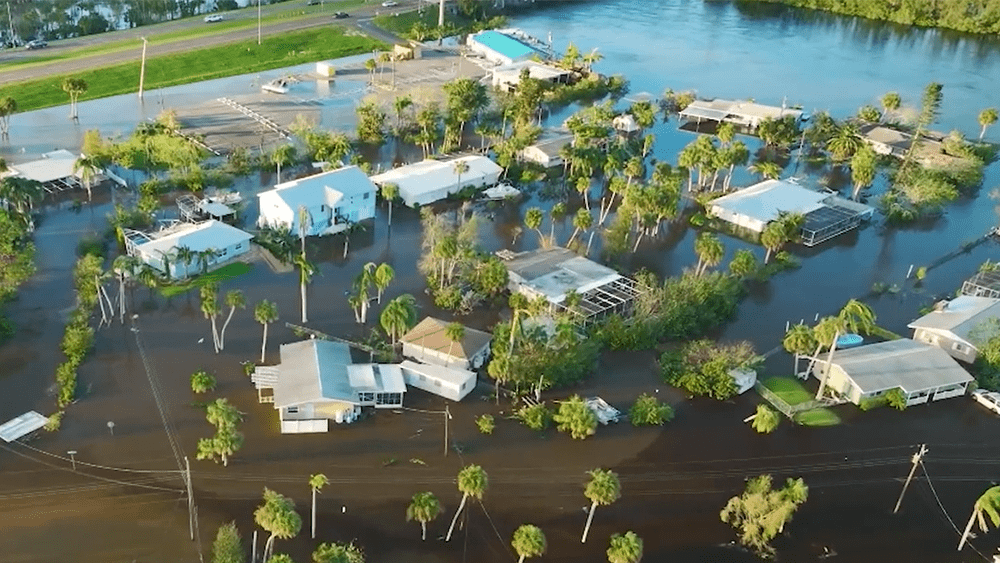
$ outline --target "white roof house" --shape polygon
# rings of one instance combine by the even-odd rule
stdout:
[[[945,350],[908,339],[899,339],[835,351],[827,382],[829,388],[858,405],[862,399],[876,397],[896,388],[901,389],[910,405],[957,396],[964,394],[973,378]],[[827,369],[826,355],[821,355],[811,373],[819,379]]]
[[[403,355],[421,362],[465,369],[482,367],[489,352],[492,335],[488,333],[464,326],[463,339],[453,342],[447,337],[446,330],[450,323],[431,317],[426,317],[400,339],[403,349]]]
[[[832,192],[816,191],[786,180],[767,180],[712,200],[708,207],[709,214],[754,232],[762,232],[768,223],[777,219],[781,212],[799,213],[805,216],[800,239],[805,246],[813,246],[858,226],[863,219],[871,218],[875,210],[871,207],[842,198]]]
[[[353,364],[349,347],[344,343],[313,339],[281,345],[280,350],[281,362],[276,368],[276,373],[267,380],[254,379],[258,387],[267,386],[273,390],[273,405],[279,412],[282,433],[295,433],[327,431],[329,419],[338,422],[351,422],[357,417],[362,406],[373,406],[377,408],[392,408],[400,406],[406,390],[401,368],[395,364]]]
[[[199,223],[178,223],[160,231],[152,233],[144,233],[133,231],[126,231],[126,248],[129,254],[174,279],[181,279],[201,272],[202,262],[199,258],[194,258],[185,264],[177,258],[178,249],[186,248],[195,253],[211,253],[206,257],[205,264],[208,270],[249,251],[252,235],[220,221],[209,220]]]
[[[460,401],[472,391],[477,386],[477,378],[474,372],[454,367],[447,367],[439,365],[420,363],[404,359],[400,366],[406,384],[454,401]]]
[[[572,143],[573,139],[572,135],[567,134],[540,140],[520,151],[520,156],[523,160],[536,163],[546,168],[550,168],[563,165],[563,159],[560,153],[564,147]]]
[[[520,83],[522,72],[527,71],[530,78],[546,82],[555,83],[566,82],[572,74],[568,71],[560,68],[529,60],[525,60],[497,67],[492,70],[492,87],[509,91],[513,90]]]
[[[389,183],[397,184],[400,196],[408,206],[425,205],[444,199],[466,187],[484,188],[496,184],[503,169],[493,161],[483,156],[474,155],[461,157],[450,160],[427,160],[399,167],[372,177],[372,181],[380,186]],[[459,175],[456,171],[456,162],[464,162],[469,169]]]
[[[43,154],[43,159],[17,164],[10,164],[8,171],[4,172],[0,177],[17,176],[32,180],[38,181],[48,193],[55,192],[82,186],[79,176],[73,169],[78,157],[67,150],[62,149]]]
[[[719,99],[713,100],[696,100],[678,113],[682,119],[700,121],[705,120],[719,122],[728,122],[754,129],[765,119],[780,119],[790,115],[797,121],[801,120],[803,114],[801,110],[782,107],[764,105],[749,101],[739,101]]]
[[[951,300],[937,304],[934,310],[910,323],[908,327],[914,329],[914,339],[923,342],[941,347],[955,358],[972,363],[978,354],[977,342],[978,338],[977,332],[987,328],[989,323],[1000,318],[1000,299],[985,297],[962,295]]]
[[[358,166],[349,166],[279,184],[272,189],[258,194],[260,206],[259,227],[283,228],[298,235],[300,209],[305,208],[309,217],[307,236],[332,234],[345,230],[349,224],[372,218],[375,214],[376,186]]]

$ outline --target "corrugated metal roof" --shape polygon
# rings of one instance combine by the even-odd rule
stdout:
[[[173,232],[138,245],[136,249],[147,255],[154,256],[159,252],[168,253],[179,247],[186,247],[196,252],[202,252],[211,249],[221,250],[251,239],[252,235],[229,225],[215,220],[211,220],[200,223],[194,224],[182,224]]]
[[[866,394],[889,390],[898,387],[908,394],[971,381],[972,377],[946,352],[940,348],[917,342],[910,339],[898,339],[834,352],[833,362]]]
[[[934,311],[917,319],[908,325],[909,328],[921,328],[948,331],[961,338],[967,340],[975,329],[990,319],[1000,318],[1000,299],[962,295],[948,302],[942,309]]]
[[[46,417],[35,411],[29,411],[7,422],[0,426],[0,438],[7,442],[12,442],[45,426],[48,420]]]

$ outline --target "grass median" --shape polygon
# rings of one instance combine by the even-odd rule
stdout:
[[[376,48],[386,48],[381,42],[365,36],[345,34],[343,29],[330,27],[291,32],[267,38],[259,46],[254,39],[171,55],[148,58],[146,66],[145,89],[147,90],[297,65],[310,62],[369,52]],[[139,60],[75,73],[57,75],[0,87],[0,98],[11,95],[16,101],[21,112],[68,103],[68,96],[60,87],[66,77],[81,78],[87,82],[89,88],[79,101],[130,93],[138,90]]]

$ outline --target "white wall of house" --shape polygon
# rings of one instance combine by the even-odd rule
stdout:
[[[342,196],[336,201],[325,201],[306,206],[311,218],[311,225],[306,234],[308,236],[318,236],[338,233],[346,229],[349,223],[356,223],[375,217],[375,195],[373,191],[346,197]],[[259,227],[284,228],[297,236],[299,232],[298,209],[294,210],[274,191],[261,193],[259,197],[260,213],[257,223]],[[344,222],[338,218],[344,218],[348,222]]]
[[[183,263],[173,255],[166,260],[170,270],[169,275],[171,279],[182,279],[203,273],[201,263],[197,258],[188,263]],[[208,260],[206,270],[210,271],[217,266],[249,251],[251,242],[247,240],[225,248],[217,249],[217,254]],[[158,251],[149,252],[139,249],[139,258],[143,262],[164,274],[164,256]]]
[[[435,377],[432,370],[408,369],[405,361],[402,368],[405,384],[454,401],[460,401],[476,387],[477,380],[475,374],[467,371],[465,377],[461,382],[449,378]]]
[[[488,344],[474,354],[469,358],[458,357],[448,354],[448,349],[440,350],[433,349],[422,346],[419,342],[403,342],[403,356],[412,358],[424,363],[432,364],[447,367],[463,369],[478,368],[482,366],[489,354],[489,346]]]
[[[539,148],[536,146],[532,145],[525,148],[521,151],[521,156],[523,160],[536,163],[546,168],[550,168],[559,166],[563,164],[562,158],[557,156],[555,157],[551,157]]]
[[[978,353],[977,348],[970,343],[957,337],[949,332],[940,333],[936,331],[920,328],[916,328],[912,339],[938,347],[944,350],[955,359],[968,363],[972,363],[976,360]]]

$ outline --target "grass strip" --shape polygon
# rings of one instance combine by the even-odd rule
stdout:
[[[827,408],[817,408],[795,414],[795,419],[800,425],[815,427],[831,426],[839,424],[842,420],[833,411]]]
[[[377,48],[385,48],[381,42],[365,36],[345,34],[341,28],[316,28],[266,38],[259,46],[252,40],[148,59],[146,67],[146,90],[256,72],[367,52]],[[60,88],[64,79],[71,76],[85,80],[89,86],[81,101],[137,92],[140,62],[135,61],[69,74],[64,74],[0,87],[0,97],[10,96],[16,99],[20,112],[66,104],[69,96]]]
[[[800,382],[794,379],[786,377],[770,377],[762,382],[763,385],[774,393],[787,403],[792,406],[813,400],[813,394],[808,391]]]
[[[179,295],[194,288],[199,288],[213,282],[220,283],[247,273],[252,270],[252,265],[244,262],[237,261],[226,265],[220,268],[190,279],[182,283],[167,285],[159,288],[160,293],[165,297],[170,297]]]

